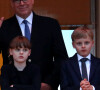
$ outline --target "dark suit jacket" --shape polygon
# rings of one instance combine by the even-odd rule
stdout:
[[[68,60],[62,63],[61,74],[61,90],[79,90],[80,86],[80,83],[82,79],[79,67],[77,56],[77,54],[76,54]],[[89,80],[90,84],[94,86],[95,88],[95,90],[100,90],[100,59],[97,58],[92,55],[91,56],[91,64],[90,71]]]
[[[66,59],[68,57],[67,54],[66,50],[61,33],[61,30],[59,25],[57,21],[54,19],[47,17],[39,16],[37,15],[33,12],[34,17],[33,18],[32,29],[31,38],[32,50],[30,58],[32,59],[32,63],[34,63],[40,66],[41,70],[42,82],[50,84],[53,87],[57,87],[57,86],[59,82],[59,78],[58,80],[59,75],[59,73],[58,75],[60,65],[60,61]],[[17,20],[15,16],[14,16],[9,19],[4,21],[0,31],[0,47],[2,51],[3,55],[4,62],[2,63],[7,64],[8,64],[8,60],[9,61],[7,56],[8,56],[7,52],[9,44],[12,39],[17,36],[22,36],[22,34]],[[54,61],[53,59],[54,56]]]

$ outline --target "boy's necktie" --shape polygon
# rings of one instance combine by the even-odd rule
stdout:
[[[27,23],[28,21],[27,20],[23,20],[23,22],[25,25],[25,36],[29,41],[30,39],[30,32],[29,27]]]
[[[82,73],[82,79],[86,78],[88,81],[87,71],[85,62],[89,59],[85,58],[83,58],[79,61],[81,61],[81,65]]]

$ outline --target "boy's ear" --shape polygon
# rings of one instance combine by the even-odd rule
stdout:
[[[74,42],[72,40],[72,45],[74,49],[75,47]]]
[[[92,48],[94,45],[94,39],[92,42]]]

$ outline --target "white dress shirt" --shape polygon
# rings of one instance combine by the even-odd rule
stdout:
[[[78,54],[77,53],[78,62],[80,70],[81,75],[82,75],[81,62],[80,60],[83,58],[87,58],[89,59],[85,62],[87,71],[88,81],[89,81],[90,70],[91,64],[91,55],[90,53],[87,57],[83,57]],[[93,90],[95,90],[95,88],[92,84],[93,88]],[[81,90],[82,90],[81,86],[80,89]]]
[[[25,24],[23,22],[24,19],[17,15],[16,16],[16,17],[18,21],[21,31],[23,36],[25,36]],[[25,20],[29,21],[28,22],[27,24],[28,24],[30,32],[31,34],[32,27],[33,15],[32,11],[31,13]]]

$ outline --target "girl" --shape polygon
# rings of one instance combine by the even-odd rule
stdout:
[[[38,67],[34,65],[27,61],[28,57],[29,56],[30,56],[31,51],[31,47],[30,42],[26,38],[22,36],[17,36],[19,37],[14,38],[10,44],[9,50],[10,58],[12,55],[12,61],[13,61],[12,63],[8,65],[4,65],[2,68],[1,73],[2,82],[1,89],[4,90],[40,90],[40,72]]]

